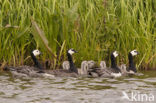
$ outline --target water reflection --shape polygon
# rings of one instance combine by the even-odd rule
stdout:
[[[0,77],[0,97],[1,103],[114,103],[116,102],[125,103],[131,102],[127,100],[120,98],[124,95],[122,93],[123,91],[130,95],[132,91],[136,91],[140,93],[148,93],[146,94],[152,93],[155,97],[155,101],[152,103],[155,103],[156,99],[156,75],[151,71],[152,72],[148,71],[144,76],[128,78],[109,79],[105,78],[69,78],[71,77],[65,78],[59,78],[59,77],[51,79],[44,78],[40,78],[18,79],[14,79],[8,74],[1,74]]]

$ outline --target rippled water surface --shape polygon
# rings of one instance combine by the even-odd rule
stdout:
[[[59,77],[51,79],[46,78],[42,78],[20,79],[14,79],[8,74],[4,74],[4,73],[0,75],[0,103],[117,103],[115,102],[122,103],[136,103],[135,99],[136,100],[140,102],[141,103],[148,103],[149,99],[153,100],[151,96],[153,96],[155,100],[150,103],[156,103],[156,71],[149,71],[143,74],[145,74],[145,75],[137,77],[130,77],[114,79],[98,78],[59,78]],[[123,97],[125,92],[128,97],[129,97],[129,101],[128,99]],[[147,96],[143,98],[143,101],[141,101],[142,97],[141,98],[142,94],[146,95]],[[134,96],[132,101],[132,92]]]

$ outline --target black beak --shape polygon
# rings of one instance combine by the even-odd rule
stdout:
[[[78,51],[74,50],[75,53],[78,53]]]
[[[43,55],[43,53],[41,51],[39,56]]]
[[[138,55],[141,53],[137,52]]]

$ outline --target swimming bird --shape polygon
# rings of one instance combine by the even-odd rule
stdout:
[[[100,64],[100,68],[103,69],[107,68],[106,63],[105,61],[101,61]]]
[[[98,67],[95,61],[91,60],[89,60],[88,62],[87,60],[88,68],[89,69],[97,68]]]
[[[54,75],[60,77],[77,77],[78,75],[78,70],[75,66],[73,62],[72,56],[75,52],[76,53],[78,52],[76,51],[75,50],[71,48],[72,49],[67,50],[67,53],[68,61],[64,62],[62,66],[63,66],[63,69],[53,70],[44,70],[45,73],[46,71],[46,73]]]
[[[122,64],[120,67],[120,69],[122,73],[123,76],[129,76],[133,75],[140,76],[144,74],[140,73],[137,73],[136,67],[133,60],[133,57],[139,54],[137,50],[133,50],[129,52],[128,57],[129,61],[129,65],[130,66],[126,67],[126,64]]]
[[[105,61],[102,61],[100,62],[100,67],[96,67],[96,68],[89,68],[88,73],[91,77],[100,77],[101,75],[105,75],[106,76],[107,75],[108,76],[111,73],[108,71],[108,69],[106,69],[106,64]],[[107,75],[108,74],[108,75]]]
[[[78,74],[81,75],[87,75],[88,73],[88,61],[82,61],[81,66],[81,68],[78,68]],[[70,66],[69,61],[64,61],[62,64],[63,70],[69,70],[70,68]]]
[[[41,52],[40,51],[36,49],[37,50],[33,50],[31,53],[31,57],[34,63],[34,66],[27,66],[27,65],[15,67],[11,66],[10,67],[8,66],[5,67],[4,70],[9,71],[13,74],[14,77],[39,77],[48,76],[52,76],[53,78],[53,75],[49,75],[45,73],[44,73],[43,69],[44,70],[42,66],[39,62],[36,57],[37,56],[41,55]]]
[[[70,65],[69,71],[73,72],[78,73],[78,71],[73,62],[72,55],[73,54],[78,52],[73,49],[69,49],[67,53],[68,60]]]
[[[78,71],[79,76],[80,75],[87,76],[88,74],[88,67],[89,69],[88,65],[88,61],[82,61],[81,66],[80,70],[79,68]]]
[[[63,69],[65,70],[69,70],[70,66],[69,61],[63,61],[62,66]]]
[[[123,65],[119,65],[121,66],[119,67],[121,71],[123,77],[124,76],[128,76],[129,74],[127,70],[126,64],[121,64]]]
[[[137,72],[136,67],[133,60],[133,57],[139,54],[137,50],[131,50],[133,51],[129,52],[128,56],[129,62],[129,67],[127,69],[128,72],[132,73],[136,73]]]
[[[114,73],[121,73],[120,69],[119,68],[116,64],[116,57],[118,56],[118,52],[117,51],[113,51],[115,52],[111,53],[111,66],[110,70]]]
[[[105,62],[101,62],[100,65],[102,67],[98,68],[95,68],[90,71],[89,72],[89,73],[92,77],[93,73],[94,75],[97,74],[98,74],[98,77],[120,77],[121,75],[121,71],[116,64],[116,61],[115,60],[118,55],[117,51],[115,51],[111,53],[111,67],[107,68],[109,67],[106,67],[106,63]]]

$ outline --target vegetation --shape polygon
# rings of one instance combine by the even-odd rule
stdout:
[[[107,60],[109,64],[109,56],[112,51],[115,50],[119,51],[120,54],[118,59],[118,63],[124,63],[128,64],[128,59],[127,55],[130,50],[137,49],[141,54],[136,58],[138,67],[148,67],[152,68],[156,67],[156,4],[156,0],[0,0],[0,59],[1,63],[7,62],[10,65],[21,65],[30,63],[29,57],[31,50],[38,48],[43,52],[42,61],[50,60],[53,64],[52,67],[56,67],[56,64],[60,65],[61,62],[66,59],[66,50],[69,48],[74,48],[80,52],[74,56],[78,66],[82,60],[94,60],[96,61]]]

